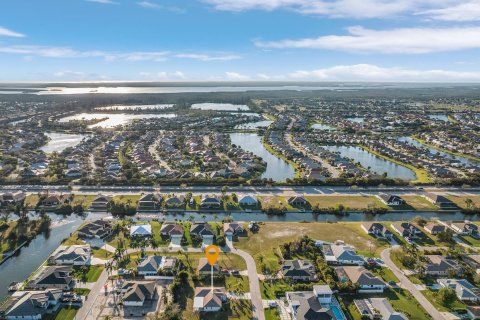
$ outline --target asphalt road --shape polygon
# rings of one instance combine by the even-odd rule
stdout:
[[[104,294],[103,286],[107,282],[108,278],[108,272],[104,269],[102,273],[98,279],[94,284],[91,289],[86,300],[78,311],[75,317],[75,320],[81,320],[92,319],[92,315],[90,313],[95,302],[99,295]]]
[[[430,315],[433,319],[438,320],[446,320],[444,316],[434,307],[408,278],[393,262],[390,257],[390,251],[394,248],[387,248],[381,252],[381,257],[384,262],[400,281],[401,287],[409,291],[414,297]]]

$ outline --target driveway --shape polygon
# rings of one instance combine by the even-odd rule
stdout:
[[[247,266],[251,298],[253,306],[253,319],[260,320],[265,320],[263,305],[260,289],[259,280],[256,267],[256,264],[252,256],[246,252],[233,248],[232,247],[231,252],[237,254],[242,257],[245,261]]]
[[[442,313],[439,312],[425,297],[420,291],[415,284],[413,284],[397,266],[393,262],[390,257],[390,253],[393,248],[387,248],[381,252],[381,257],[384,262],[400,281],[401,287],[409,291],[422,306],[430,315],[433,319],[438,320],[446,320]]]

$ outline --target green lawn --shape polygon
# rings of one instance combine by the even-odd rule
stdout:
[[[434,291],[428,289],[426,290],[421,291],[424,296],[435,306],[435,308],[441,312],[455,311],[456,310],[462,309],[466,309],[466,304],[465,304],[457,299],[451,305],[447,306],[442,303],[438,297],[438,293]]]
[[[265,319],[268,320],[280,320],[280,317],[279,312],[277,308],[267,308],[269,309],[265,309]]]
[[[393,281],[398,284],[399,280],[394,274],[391,270],[385,267],[377,267],[379,268],[375,268],[371,269],[371,272],[376,275],[381,277],[384,281],[388,283],[388,282]]]
[[[102,259],[109,259],[113,257],[113,253],[110,252],[103,249],[98,249],[92,248],[92,255],[97,258]]]
[[[480,207],[480,196],[478,195],[458,196],[460,195],[446,195],[445,197],[453,202],[459,207],[463,209],[467,209],[467,206],[465,200],[467,199],[471,199],[473,203],[471,204],[475,207]]]
[[[280,298],[285,297],[285,292],[291,290],[291,286],[285,281],[282,279],[275,279],[277,280],[267,281],[262,281],[260,282],[260,286],[261,294],[263,299],[276,299]]]
[[[73,320],[75,317],[78,310],[77,308],[69,307],[64,307],[60,309],[55,316],[51,315],[46,316],[45,319],[48,320]]]
[[[104,266],[102,265],[97,265],[95,266],[90,266],[86,275],[86,282],[96,282],[100,276],[104,269]]]
[[[328,195],[325,196],[307,196],[306,198],[310,203],[313,208],[317,203],[320,208],[335,208],[341,205],[351,210],[360,210],[374,207],[379,208],[384,208],[391,209],[380,201],[377,197],[373,196],[348,196]]]
[[[75,288],[74,287],[73,292],[80,295],[87,296],[90,292],[92,290],[85,288]]]
[[[402,198],[405,200],[406,204],[415,210],[421,210],[419,211],[428,210],[438,210],[439,208],[427,200],[423,197],[418,195],[402,195]]]
[[[480,239],[476,239],[470,236],[460,236],[461,239],[466,243],[472,246],[476,247],[480,247]]]

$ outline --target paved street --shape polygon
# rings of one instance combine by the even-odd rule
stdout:
[[[78,311],[75,318],[77,320],[82,320],[93,319],[96,317],[92,317],[91,311],[96,301],[99,296],[104,295],[104,291],[103,286],[107,282],[108,278],[108,273],[104,269],[98,280],[94,283],[88,296],[86,300],[82,306]]]
[[[240,255],[246,262],[248,272],[250,291],[252,301],[253,309],[253,319],[260,320],[265,320],[262,299],[260,289],[259,280],[258,276],[255,262],[252,256],[244,251],[233,248],[231,252]]]
[[[414,297],[430,315],[433,319],[438,320],[446,320],[444,316],[432,305],[418,289],[404,274],[393,262],[390,257],[390,253],[393,248],[388,248],[383,250],[381,254],[382,259],[388,267],[395,275],[400,281],[401,287],[409,291]]]

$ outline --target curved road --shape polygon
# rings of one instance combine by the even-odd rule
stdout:
[[[262,299],[261,295],[258,275],[255,262],[252,256],[246,252],[231,247],[231,252],[237,254],[243,258],[246,262],[248,273],[250,292],[253,308],[253,319],[260,320],[265,320]]]
[[[446,320],[444,316],[434,307],[408,278],[393,262],[390,257],[390,251],[394,248],[387,248],[381,252],[381,257],[384,262],[400,281],[402,287],[410,292],[414,297],[430,315],[433,319],[438,320]]]

